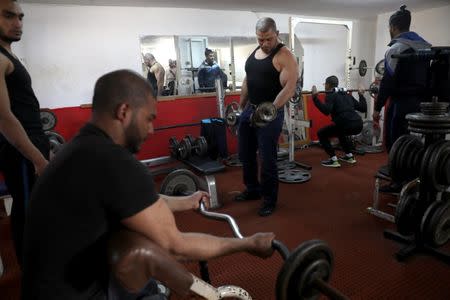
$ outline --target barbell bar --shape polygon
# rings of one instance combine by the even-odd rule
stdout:
[[[345,92],[350,93],[357,92],[360,90],[358,89],[349,89],[341,88],[337,88],[329,91],[317,91],[318,94],[329,94],[337,92]],[[372,85],[368,88],[370,89],[363,89],[364,92],[368,92],[372,94],[378,94],[379,90],[379,87],[375,84],[370,84]],[[304,90],[300,93],[303,95],[307,95],[312,94],[312,91],[306,90]]]

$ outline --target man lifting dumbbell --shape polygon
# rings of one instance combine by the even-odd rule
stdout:
[[[348,136],[359,134],[363,127],[363,122],[361,117],[355,110],[362,112],[367,112],[367,107],[366,100],[363,94],[363,89],[358,90],[359,98],[359,103],[354,97],[350,95],[344,90],[337,89],[339,82],[337,76],[330,76],[326,78],[325,85],[326,98],[323,104],[317,97],[318,94],[316,86],[312,86],[312,98],[315,105],[324,115],[331,115],[333,123],[320,129],[317,133],[321,144],[330,158],[321,162],[324,167],[339,167],[341,166],[330,142],[328,138],[337,136],[344,151],[346,154],[338,159],[351,164],[357,163],[352,153],[352,145]]]
[[[103,75],[95,84],[91,119],[70,142],[65,145],[39,178],[32,195],[26,221],[24,263],[22,287],[22,299],[105,299],[109,276],[106,256],[106,243],[109,236],[124,227],[141,234],[155,243],[176,258],[190,260],[206,260],[233,253],[243,251],[262,257],[269,257],[273,252],[271,244],[274,233],[259,233],[244,239],[221,238],[206,234],[179,232],[172,211],[198,209],[200,200],[208,202],[208,193],[198,191],[189,196],[175,197],[160,195],[156,193],[151,173],[134,155],[153,130],[153,121],[156,116],[156,101],[150,85],[143,77],[132,71],[120,70]]]
[[[246,187],[245,191],[236,196],[235,201],[242,201],[263,198],[263,203],[258,213],[261,216],[267,216],[273,213],[277,202],[278,193],[277,146],[284,118],[283,107],[288,100],[294,95],[298,74],[298,65],[295,58],[289,49],[279,42],[277,29],[275,21],[270,18],[261,18],[256,25],[256,34],[259,45],[249,57],[245,65],[246,76],[242,84],[240,106],[243,111],[240,117],[240,123],[238,131],[239,157],[243,165],[243,180]],[[251,116],[255,111],[256,107],[267,101],[272,103],[278,111],[276,118],[263,127],[252,126],[252,120]],[[261,160],[261,175],[259,180],[257,175],[258,167],[256,155],[258,149]]]

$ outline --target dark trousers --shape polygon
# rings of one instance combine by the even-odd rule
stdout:
[[[351,153],[353,147],[352,142],[349,136],[358,134],[362,131],[363,125],[362,120],[348,122],[344,125],[340,125],[332,124],[324,127],[320,129],[317,133],[321,144],[327,154],[331,157],[336,155],[334,150],[330,142],[330,137],[338,137],[340,143],[345,153]]]
[[[278,142],[282,127],[284,118],[284,114],[283,110],[279,110],[276,119],[263,128],[251,127],[249,118],[254,109],[252,106],[248,106],[242,113],[240,117],[240,121],[238,133],[239,153],[239,157],[243,165],[243,178],[246,189],[250,192],[257,192],[261,194],[265,202],[269,204],[276,204],[278,193],[278,175],[277,162]],[[257,151],[258,151],[261,164],[260,182],[258,179],[258,172]]]
[[[406,114],[420,112],[420,103],[417,101],[411,101],[410,105],[401,104],[397,101],[391,101],[386,113],[385,139],[385,143],[388,153],[397,139],[401,136],[409,133],[408,128],[408,122],[406,119]]]
[[[13,146],[4,141],[0,143],[0,169],[3,173],[8,190],[13,199],[11,215],[11,222],[12,236],[15,248],[17,259],[21,266],[23,258],[23,238],[25,219],[25,214],[27,206],[30,200],[30,196],[33,185],[36,179],[34,167],[32,163],[23,157],[21,153],[16,150]],[[49,156],[50,146],[47,136],[43,135],[38,137],[32,137],[31,140],[35,145],[48,160]]]

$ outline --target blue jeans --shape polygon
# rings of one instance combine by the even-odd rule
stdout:
[[[250,124],[250,116],[254,111],[254,107],[249,105],[245,108],[240,117],[238,133],[239,157],[243,165],[243,177],[244,183],[248,192],[252,192],[261,193],[265,203],[274,205],[277,201],[278,191],[278,174],[277,163],[278,141],[282,128],[284,117],[284,112],[281,108],[278,112],[276,119],[271,122],[266,126],[262,128],[252,127]],[[257,150],[259,154],[261,164],[260,182],[258,179],[258,173]]]

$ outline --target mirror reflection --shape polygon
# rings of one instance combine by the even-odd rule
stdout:
[[[239,91],[245,76],[245,63],[249,55],[258,47],[255,37],[223,37],[201,36],[140,36],[140,47],[142,59],[142,72],[159,96],[189,95],[216,92],[216,79],[220,78],[222,86],[229,91]],[[288,34],[279,34],[282,42],[288,45]]]

